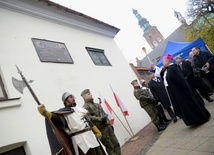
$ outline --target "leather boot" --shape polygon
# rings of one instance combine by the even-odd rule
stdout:
[[[206,99],[208,102],[214,102],[212,101],[214,100],[209,97],[210,98]]]
[[[159,124],[162,126],[167,127],[169,123],[165,123],[165,121],[164,120],[160,118],[159,121],[160,119]]]
[[[174,117],[172,117],[173,122],[176,123],[177,121],[177,119],[175,115]]]
[[[171,123],[172,121],[172,119],[168,120],[170,119],[164,119],[163,122],[167,125]]]
[[[162,131],[166,129],[166,126],[164,126],[159,123],[155,124],[156,128],[157,126],[158,131]]]

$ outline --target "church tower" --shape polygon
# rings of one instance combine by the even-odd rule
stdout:
[[[148,22],[146,18],[144,18],[139,14],[137,10],[133,9],[132,8],[133,13],[137,19],[138,20],[138,24],[143,31],[144,32],[143,36],[149,44],[152,49],[153,49],[161,43],[164,39],[164,38],[157,28],[156,26],[151,26],[149,22]]]
[[[187,24],[185,19],[181,14],[181,13],[174,10],[174,15],[179,21],[182,25],[187,26]]]

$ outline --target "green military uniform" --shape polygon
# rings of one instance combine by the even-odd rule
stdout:
[[[120,145],[113,130],[113,128],[108,118],[107,119],[107,115],[103,110],[100,104],[96,103],[94,103],[93,99],[89,99],[87,100],[83,100],[85,101],[84,108],[88,110],[88,115],[93,123],[94,123],[101,132],[102,134],[102,138],[100,139],[103,144],[106,148],[108,155],[121,155]],[[81,93],[81,97],[82,96],[85,94],[90,92],[90,90],[88,88]]]
[[[141,108],[142,108],[147,112],[151,119],[154,124],[155,124],[159,123],[159,118],[158,113],[153,104],[152,105],[152,100],[153,100],[148,91],[149,90],[143,89],[142,89],[139,87],[134,87],[134,95],[137,100],[139,100],[139,101]]]
[[[150,117],[155,126],[157,127],[158,131],[161,131],[165,129],[166,127],[161,125],[160,122],[158,112],[156,108],[154,106],[153,101],[154,103],[154,99],[153,97],[150,93],[148,89],[141,89],[139,85],[138,86],[134,86],[134,84],[138,81],[137,80],[133,80],[131,83],[134,87],[134,95],[137,100],[139,100],[140,105],[147,113]]]

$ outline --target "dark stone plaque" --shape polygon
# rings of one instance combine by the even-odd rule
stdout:
[[[64,43],[57,42],[51,41],[40,39],[32,38],[32,41],[34,45],[38,55],[40,59],[40,61],[45,62],[65,63],[73,63],[73,61]]]

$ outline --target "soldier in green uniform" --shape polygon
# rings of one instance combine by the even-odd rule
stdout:
[[[141,108],[143,108],[147,113],[150,117],[155,126],[157,127],[158,131],[161,131],[166,129],[166,126],[165,125],[161,125],[159,118],[159,116],[157,110],[155,108],[153,103],[152,103],[154,100],[150,93],[149,93],[148,89],[142,89],[139,84],[137,80],[134,80],[130,83],[133,85],[134,89],[134,95],[137,100],[139,100],[139,101]]]
[[[96,103],[94,103],[94,101],[89,89],[86,89],[82,91],[81,96],[83,97],[85,104],[83,105],[85,109],[87,109],[89,113],[88,112],[88,116],[92,119],[91,120],[97,127],[101,132],[102,134],[102,138],[100,139],[102,143],[106,148],[108,155],[121,155],[120,145],[114,132],[113,127],[108,118],[108,115],[105,113],[100,104]]]

